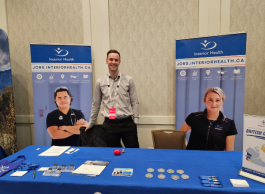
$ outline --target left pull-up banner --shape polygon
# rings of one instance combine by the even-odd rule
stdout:
[[[32,75],[33,89],[34,111],[35,137],[35,145],[51,145],[51,138],[47,131],[46,118],[49,113],[57,109],[54,99],[54,93],[57,88],[66,86],[73,96],[73,100],[71,104],[71,109],[76,109],[81,111],[84,115],[86,120],[89,120],[92,101],[92,69],[91,46],[77,45],[46,44],[45,44],[30,44],[31,58]]]
[[[0,144],[7,153],[11,155],[17,152],[17,139],[15,121],[14,99],[13,90],[13,84],[12,79],[10,59],[9,48],[8,37],[6,33],[0,28]],[[3,155],[0,152],[0,160]]]

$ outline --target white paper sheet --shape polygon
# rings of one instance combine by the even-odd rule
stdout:
[[[71,173],[77,174],[92,175],[100,175],[103,170],[104,170],[106,166],[94,165],[90,165],[84,164],[82,165],[74,171]]]
[[[16,171],[9,176],[16,176],[20,177],[26,174],[28,171]]]
[[[246,180],[236,179],[230,179],[230,181],[234,187],[249,187],[249,185]]]
[[[70,148],[70,146],[52,146],[52,147],[38,155],[41,156],[58,156],[65,152],[66,150]]]
[[[41,168],[36,171],[45,171],[49,169],[51,167],[41,167]]]

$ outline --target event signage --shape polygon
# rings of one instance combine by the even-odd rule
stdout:
[[[13,94],[13,85],[11,69],[8,36],[4,30],[0,29],[0,161],[1,159],[1,146],[9,155],[13,154],[18,151],[17,144],[17,137],[15,121],[14,95]],[[1,166],[0,168],[0,174],[1,172]]]
[[[219,87],[226,93],[226,99],[223,106],[224,110],[223,112],[225,116],[235,121],[238,132],[235,142],[235,150],[242,150],[243,126],[244,102],[245,74],[246,52],[246,33],[239,33],[235,34],[222,35],[176,40],[176,91],[175,124],[176,130],[179,130],[183,124],[186,118],[190,113],[202,111],[206,108],[203,99],[204,94],[207,88],[212,87]],[[189,133],[187,138],[189,140]]]
[[[73,97],[73,101],[71,104],[71,108],[81,110],[87,120],[89,120],[92,101],[92,81],[91,48],[90,46],[74,45],[56,45],[30,44],[31,54],[31,59],[32,75],[33,89],[34,111],[35,135],[35,145],[51,145],[51,138],[47,132],[46,121],[47,114],[57,109],[54,99],[54,93],[56,88],[61,87],[67,87],[70,91]]]
[[[243,150],[243,155],[242,170],[249,173],[265,178],[265,124],[265,118],[264,116],[260,116],[244,115],[244,129]]]

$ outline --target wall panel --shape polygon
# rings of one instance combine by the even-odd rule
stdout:
[[[82,0],[25,0],[21,1],[13,0],[6,1],[7,13],[7,24],[9,39],[12,74],[13,78],[15,107],[16,115],[33,115],[33,106],[32,83],[31,69],[30,50],[30,43],[52,43],[83,44],[84,41],[83,28]]]
[[[179,39],[183,37],[193,37],[198,36],[198,0],[125,0],[109,0],[110,39],[110,48],[119,50],[121,54],[121,63],[120,67],[121,71],[133,77],[135,82],[140,104],[140,116],[174,116],[175,108],[175,39]]]
[[[265,96],[265,38],[265,0],[231,0],[230,30],[230,32],[247,31],[247,43],[246,66],[245,91],[245,114],[258,115],[265,116],[265,106],[264,102]]]

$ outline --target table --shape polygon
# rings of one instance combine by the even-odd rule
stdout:
[[[93,194],[97,192],[104,194],[143,194],[164,194],[187,193],[191,194],[210,193],[265,193],[265,185],[238,175],[238,171],[242,168],[242,152],[234,151],[227,152],[178,150],[144,149],[134,149],[126,148],[125,153],[118,156],[113,155],[114,148],[103,148],[81,147],[79,151],[69,155],[65,153],[57,157],[42,157],[37,155],[50,148],[48,146],[30,146],[6,158],[10,160],[20,155],[26,155],[25,163],[39,163],[41,167],[48,167],[54,164],[60,165],[65,164],[67,165],[74,164],[77,168],[87,160],[98,160],[109,161],[110,163],[98,177],[94,178],[72,175],[69,173],[64,173],[59,177],[48,177],[42,176],[42,172],[36,171],[36,176],[33,180],[33,172],[28,173],[22,177],[10,177],[11,172],[0,178],[0,192],[6,194],[12,193],[29,194],[33,193],[44,194],[55,194],[80,193]],[[186,180],[182,179],[176,180],[171,179],[171,175],[167,172],[163,173],[167,177],[164,179],[158,179],[157,168],[172,169],[176,170],[183,169],[190,179]],[[214,175],[219,177],[223,185],[223,188],[214,188],[202,187],[198,175]],[[134,168],[133,177],[114,177],[111,175],[114,168]],[[251,188],[236,188],[232,186],[229,179],[246,179]],[[154,177],[150,179],[146,178],[145,175],[150,167],[155,169]],[[40,148],[40,150],[35,149]]]

